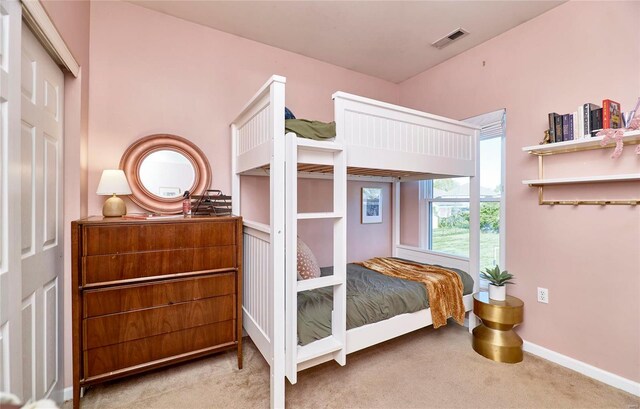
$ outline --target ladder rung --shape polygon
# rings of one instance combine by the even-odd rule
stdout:
[[[333,336],[329,336],[329,337],[318,340],[303,346],[298,346],[297,357],[297,362],[301,363],[326,354],[337,351],[343,348],[343,344]]]
[[[327,276],[298,281],[297,282],[297,291],[300,292],[314,289],[339,285],[344,283],[344,279],[338,276],[332,275],[331,276]]]
[[[327,151],[338,152],[343,150],[343,145],[339,143],[332,141],[320,141],[297,137],[297,144],[299,148],[316,150]]]
[[[308,219],[326,219],[339,218],[343,217],[342,213],[336,212],[317,212],[315,213],[298,213],[297,218],[299,219],[297,220]]]

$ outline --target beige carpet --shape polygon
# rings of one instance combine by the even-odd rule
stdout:
[[[371,348],[349,355],[345,368],[331,362],[299,373],[297,385],[286,385],[287,408],[605,408],[638,409],[640,399],[527,353],[522,363],[512,365],[495,363],[475,353],[470,346],[470,336],[465,329],[454,324],[436,330],[426,328]],[[235,354],[230,352],[90,388],[81,402],[81,408],[188,408],[269,408],[269,368],[259,352],[246,337],[245,369],[239,371],[235,365]],[[63,408],[72,407],[68,401]]]

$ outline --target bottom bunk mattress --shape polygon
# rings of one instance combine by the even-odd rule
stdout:
[[[347,264],[347,330],[391,318],[397,315],[416,312],[430,307],[425,284],[387,276],[355,264]],[[298,293],[298,317],[297,321],[299,345],[304,345],[331,335],[331,314],[333,307],[333,288],[321,288]],[[463,271],[447,267],[460,275],[463,285],[463,295],[473,293],[473,278]],[[332,267],[321,268],[322,276],[332,275],[333,271]]]

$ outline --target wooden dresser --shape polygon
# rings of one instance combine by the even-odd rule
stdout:
[[[80,388],[93,384],[232,348],[237,348],[238,367],[242,369],[242,312],[242,220],[238,217],[194,217],[151,220],[127,220],[119,218],[92,217],[72,222],[72,299],[74,408],[78,408]]]

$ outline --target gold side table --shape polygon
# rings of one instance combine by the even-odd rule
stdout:
[[[523,357],[522,347],[523,341],[513,329],[513,327],[523,322],[523,302],[518,298],[507,295],[505,301],[491,300],[485,290],[474,294],[473,311],[481,320],[481,324],[473,329],[473,349],[481,355],[497,362],[512,363],[522,362]]]

